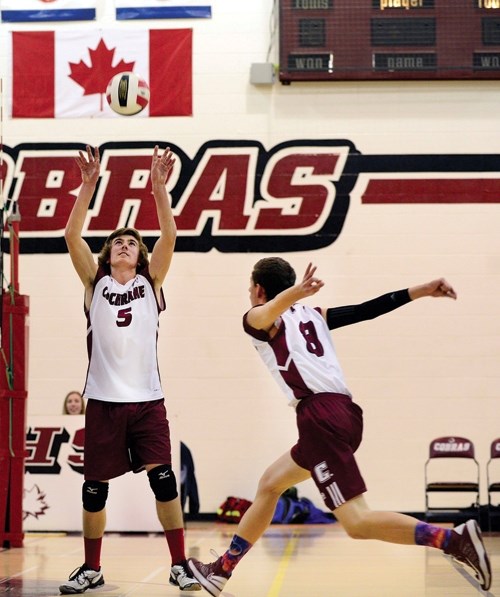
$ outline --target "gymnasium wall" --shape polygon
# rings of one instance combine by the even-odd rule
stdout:
[[[101,144],[138,142],[172,144],[192,160],[206,143],[228,150],[244,140],[268,153],[282,143],[292,155],[297,147],[341,145],[357,152],[358,174],[334,233],[320,238],[302,229],[291,234],[283,251],[282,232],[275,232],[279,254],[292,262],[299,276],[312,260],[326,285],[310,304],[325,306],[349,304],[443,276],[458,290],[458,301],[423,299],[378,319],[336,331],[334,341],[352,393],[365,412],[365,435],[357,456],[369,490],[366,498],[373,509],[424,510],[423,469],[431,439],[443,435],[467,436],[475,442],[483,472],[491,440],[500,436],[499,409],[500,383],[500,319],[497,312],[500,289],[500,196],[483,191],[483,182],[500,177],[500,81],[347,82],[252,85],[249,78],[251,64],[270,60],[277,63],[277,45],[270,32],[272,0],[212,0],[212,19],[116,24],[111,0],[98,0],[98,21],[81,27],[188,27],[193,29],[193,117],[94,119],[10,119],[4,97],[3,143],[13,148],[21,144]],[[202,512],[213,512],[229,494],[252,499],[261,473],[297,439],[293,413],[242,331],[241,318],[248,306],[249,275],[256,260],[274,252],[270,233],[260,252],[251,234],[242,234],[239,242],[230,243],[205,251],[185,249],[176,253],[164,288],[168,308],[161,318],[159,345],[160,366],[174,438],[186,442],[194,456]],[[67,254],[23,253],[20,259],[20,290],[31,297],[28,416],[59,415],[68,390],[82,388],[87,366],[82,288]],[[0,66],[5,91],[9,89],[9,30],[33,30],[34,25],[1,25]],[[428,202],[401,196],[399,182],[410,177],[422,181]],[[442,179],[477,180],[465,197],[456,198]],[[372,181],[390,179],[382,197],[369,192]],[[312,482],[306,482],[299,492],[322,504]],[[79,488],[75,485],[67,493],[77,500]],[[54,24],[43,24],[40,29],[54,29]]]

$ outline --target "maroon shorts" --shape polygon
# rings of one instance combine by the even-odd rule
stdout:
[[[171,464],[171,452],[170,435],[164,399],[133,403],[115,403],[89,399],[87,405],[85,417],[84,474],[85,479],[104,481],[117,477],[132,470],[137,473],[148,464]]]
[[[322,393],[301,400],[297,407],[297,423],[299,434],[298,443],[291,449],[291,456],[298,465],[310,471],[313,479],[318,488],[327,507],[333,510],[349,500],[365,492],[366,487],[353,454],[361,443],[363,427],[362,409],[347,396],[342,394]]]

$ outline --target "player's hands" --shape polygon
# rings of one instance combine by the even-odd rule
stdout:
[[[159,152],[159,147],[155,146],[152,159],[151,170],[151,181],[153,186],[156,184],[165,185],[170,177],[172,172],[175,159],[172,152],[168,146],[160,157]]]
[[[93,153],[91,148],[88,144],[86,147],[87,156],[83,152],[79,150],[79,157],[76,157],[75,160],[81,171],[82,179],[82,184],[91,184],[96,185],[100,171],[100,156],[98,147],[95,147]]]
[[[409,289],[409,294],[412,299],[428,296],[435,297],[447,297],[456,300],[457,298],[457,293],[449,283],[443,278],[439,278],[425,284],[413,287]]]
[[[302,280],[299,286],[300,293],[304,297],[311,296],[315,294],[324,286],[324,282],[320,279],[314,276],[317,268],[310,262],[307,267]]]

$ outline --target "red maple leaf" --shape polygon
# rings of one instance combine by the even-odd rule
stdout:
[[[102,38],[97,46],[94,50],[88,48],[90,57],[90,66],[86,65],[82,59],[79,63],[69,63],[71,71],[69,77],[84,89],[84,95],[100,94],[100,109],[103,110],[103,96],[110,80],[115,74],[133,70],[135,62],[126,62],[122,59],[117,65],[112,66],[116,48],[109,50]]]

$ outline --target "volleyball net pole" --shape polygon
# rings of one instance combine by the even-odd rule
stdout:
[[[3,148],[3,94],[2,82],[0,78],[0,192],[1,230],[0,238],[1,308],[0,321],[1,325],[0,348],[0,547],[22,547],[24,538],[23,527],[23,505],[25,458],[26,454],[26,413],[28,378],[28,359],[29,337],[28,319],[29,311],[29,297],[19,293],[19,265],[20,215],[16,205],[9,205],[8,190],[5,188],[6,170]],[[4,272],[4,254],[7,250],[10,257],[10,281],[6,284]],[[4,237],[4,232],[8,232],[8,244]]]

